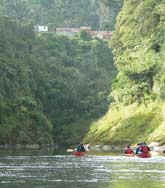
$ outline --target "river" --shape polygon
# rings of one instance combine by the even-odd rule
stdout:
[[[165,157],[155,157],[147,159],[144,159],[133,157],[102,155],[87,155],[83,157],[76,157],[69,154],[58,154],[52,155],[34,154],[22,153],[21,155],[10,153],[7,154],[1,153],[0,158],[0,188],[114,188],[112,187],[118,188],[120,187],[125,188],[129,188],[129,185],[124,185],[130,182],[130,187],[131,188],[132,187],[131,182],[135,185],[135,183],[142,182],[140,183],[146,182],[146,188],[154,186],[152,187],[160,187],[160,184],[165,184]],[[140,188],[143,187],[139,184],[138,184]]]

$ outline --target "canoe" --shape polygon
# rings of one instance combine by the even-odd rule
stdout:
[[[150,158],[151,156],[151,154],[149,153],[143,153],[141,154],[137,155],[139,154],[134,155],[136,154],[125,154],[123,155],[129,157],[133,157],[146,158]]]
[[[151,156],[150,152],[146,153],[137,154],[136,156],[140,158],[150,158]]]
[[[80,152],[76,151],[72,153],[74,156],[84,156],[85,154],[85,152]]]

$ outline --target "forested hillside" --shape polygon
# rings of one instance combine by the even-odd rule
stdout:
[[[50,30],[55,30],[56,27],[74,27],[89,26],[93,29],[110,30],[114,30],[115,19],[118,12],[121,6],[120,0],[110,0],[110,3],[104,0],[46,0],[27,0],[29,1],[21,0],[3,0],[3,10],[4,14],[9,16],[18,21],[23,22],[31,22],[35,25],[47,25]]]
[[[90,121],[103,115],[106,111],[109,104],[108,98],[111,84],[116,72],[112,58],[112,53],[107,41],[96,39],[92,39],[90,35],[83,31],[73,38],[69,38],[64,36],[57,36],[53,33],[44,33],[39,35],[35,33],[33,25],[25,22],[23,23],[5,16],[1,16],[0,21],[0,112],[0,144],[35,144],[44,144],[48,143],[69,144],[79,142],[85,132],[88,128]]]
[[[35,70],[38,70],[32,47],[35,39],[35,35],[31,25],[27,25],[21,26],[18,22],[13,21],[6,17],[1,17],[0,20],[0,86],[0,143],[3,144],[27,143],[44,142],[48,143],[52,141],[51,134],[52,125],[43,112],[43,105],[35,96],[37,92],[37,84],[35,78],[37,74]]]
[[[94,123],[85,141],[120,144],[125,143],[135,143],[143,141],[158,141],[163,144],[165,141],[164,129],[165,121],[164,115],[165,101],[165,87],[164,63],[165,57],[164,58],[165,46],[165,29],[164,25],[165,17],[165,0],[125,0],[123,7],[117,19],[116,29],[112,41],[113,53],[115,57],[115,63],[119,72],[118,73],[115,82],[113,83],[111,96],[114,101],[109,111],[101,120]]]

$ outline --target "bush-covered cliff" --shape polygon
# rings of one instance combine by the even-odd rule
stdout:
[[[111,95],[115,103],[110,107],[110,111],[100,120],[94,123],[85,140],[88,141],[107,143],[136,143],[140,141],[158,141],[165,144],[165,136],[164,132],[165,122],[164,110],[165,98],[165,76],[164,72],[165,64],[165,4],[164,0],[125,0],[121,11],[118,16],[117,20],[116,29],[113,36],[112,43],[113,52],[116,66],[118,70],[118,74],[114,83]]]

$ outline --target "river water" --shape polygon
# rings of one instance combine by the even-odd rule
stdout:
[[[161,183],[165,184],[165,157],[155,157],[147,159],[143,159],[134,157],[116,156],[104,155],[106,156],[96,155],[87,155],[83,157],[76,157],[71,155],[26,155],[8,155],[0,155],[0,188],[104,188],[121,187],[118,185],[120,181],[124,181],[128,182],[133,180],[138,181],[143,181],[144,179],[150,182],[150,185],[154,183],[160,184]],[[126,188],[123,185],[122,188]]]

